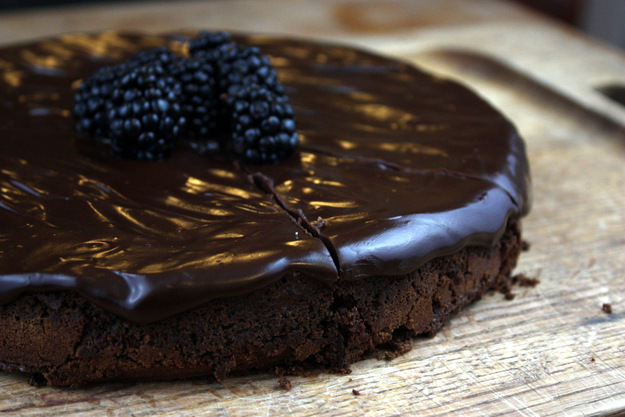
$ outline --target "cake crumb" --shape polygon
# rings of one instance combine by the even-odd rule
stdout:
[[[502,280],[499,282],[497,282],[494,289],[498,292],[504,295],[505,300],[511,300],[513,299],[515,295],[511,291],[513,283],[513,282],[512,278],[508,280]]]
[[[529,251],[530,247],[531,249],[531,244],[527,241],[526,240],[522,240],[521,243],[521,250],[524,252]]]
[[[612,308],[611,304],[607,303],[604,303],[602,306],[602,311],[606,313],[607,314],[612,314]]]
[[[319,216],[316,221],[312,223],[314,227],[315,227],[319,230],[323,228],[325,226],[326,222],[321,216]]]
[[[285,389],[283,390],[289,391],[292,389],[292,385],[290,380],[287,378],[283,376],[279,378],[277,382],[280,388]]]
[[[505,280],[497,284],[496,289],[499,292],[503,294],[506,300],[512,300],[515,298],[516,294],[512,292],[512,286],[517,285],[520,287],[534,287],[540,283],[540,280],[536,278],[530,278],[523,274],[518,274],[511,277],[510,280]]]
[[[521,287],[534,287],[541,282],[540,281],[540,280],[536,278],[530,278],[523,274],[519,274],[512,277],[512,281],[513,283],[518,285]]]
[[[362,395],[361,394],[358,390],[354,389],[352,389],[352,394],[356,396]]]
[[[513,300],[515,297],[517,295],[511,292],[507,292],[504,294],[504,298],[507,300]]]
[[[593,362],[595,362],[595,358],[593,357],[591,357],[590,361]]]

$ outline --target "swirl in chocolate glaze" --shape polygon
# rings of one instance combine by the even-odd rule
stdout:
[[[511,124],[481,99],[460,85],[427,75],[406,64],[351,49],[292,40],[253,37],[247,39],[272,57],[296,112],[302,145],[297,154],[276,166],[241,166],[199,143],[189,143],[164,162],[143,162],[117,159],[96,142],[76,134],[70,112],[76,83],[102,66],[116,63],[141,49],[168,44],[179,48],[184,36],[140,36],[107,33],[96,35],[74,35],[0,50],[0,116],[3,133],[0,142],[0,303],[7,303],[26,291],[75,290],[107,310],[136,322],[150,322],[184,311],[215,298],[242,294],[294,273],[332,282],[341,279],[406,274],[436,256],[450,254],[468,245],[491,246],[498,240],[510,216],[521,216],[529,210],[529,172],[523,143]]]

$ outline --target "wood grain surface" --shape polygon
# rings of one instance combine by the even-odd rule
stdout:
[[[280,389],[276,377],[264,374],[229,379],[222,383],[199,380],[174,382],[107,384],[77,390],[31,387],[24,376],[0,373],[0,413],[8,415],[124,416],[269,415],[395,415],[616,416],[625,414],[625,108],[600,94],[597,89],[606,85],[625,85],[625,55],[503,1],[351,1],[343,0],[279,2],[271,1],[130,3],[0,15],[0,43],[12,43],[66,32],[117,29],[159,32],[185,28],[214,28],[285,34],[350,43],[409,60],[432,71],[461,80],[486,97],[516,123],[527,142],[534,183],[534,207],[524,223],[525,236],[531,246],[516,271],[541,280],[535,288],[515,287],[516,298],[507,302],[501,294],[490,294],[458,315],[434,338],[416,340],[414,350],[389,362],[372,358],[355,364],[350,375],[321,374],[308,377],[291,377],[292,390]],[[612,315],[601,310],[604,302],[612,305]]]

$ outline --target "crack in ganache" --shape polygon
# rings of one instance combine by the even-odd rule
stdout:
[[[275,189],[274,184],[274,180],[259,172],[256,172],[249,175],[255,185],[262,191],[270,195],[276,204],[300,227],[307,232],[311,236],[321,241],[329,252],[336,267],[338,276],[341,277],[341,272],[340,263],[337,250],[329,238],[321,233],[320,228],[311,223],[302,209],[295,209],[289,206]]]

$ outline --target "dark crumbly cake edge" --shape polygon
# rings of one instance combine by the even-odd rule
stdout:
[[[159,380],[212,375],[219,380],[229,375],[252,371],[280,370],[294,373],[311,367],[340,372],[347,372],[349,364],[361,359],[380,348],[410,349],[406,337],[435,334],[454,314],[489,290],[510,288],[512,271],[522,248],[519,222],[511,219],[502,238],[493,248],[467,247],[454,254],[434,259],[408,275],[391,277],[372,277],[354,281],[340,281],[332,286],[300,275],[287,276],[269,286],[242,296],[212,301],[198,308],[152,324],[135,324],[103,310],[73,292],[28,293],[10,304],[0,307],[0,369],[31,373],[34,381],[59,386],[79,386],[94,382],[137,379]]]

